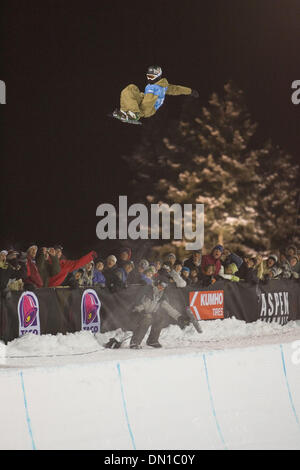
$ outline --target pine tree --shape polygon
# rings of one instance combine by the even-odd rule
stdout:
[[[135,174],[134,183],[139,199],[143,198],[150,203],[164,202],[170,205],[176,202],[183,204],[203,203],[205,210],[205,246],[208,251],[216,242],[229,244],[231,248],[243,251],[277,248],[288,240],[295,230],[298,168],[293,162],[292,157],[268,141],[259,148],[253,143],[257,124],[252,121],[247,108],[243,92],[230,82],[225,84],[223,98],[213,93],[209,100],[208,105],[200,109],[193,101],[187,100],[180,122],[171,122],[167,128],[157,127],[158,121],[149,125],[137,150],[127,160],[132,166]]]

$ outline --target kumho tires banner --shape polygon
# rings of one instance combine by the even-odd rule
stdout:
[[[189,293],[189,305],[197,320],[222,319],[224,318],[224,290],[216,290],[214,291],[198,291]]]

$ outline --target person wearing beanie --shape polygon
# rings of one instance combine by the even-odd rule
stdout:
[[[138,264],[138,270],[141,274],[142,273],[149,267],[149,263],[147,259],[141,259],[139,263]]]
[[[258,268],[258,275],[259,279],[267,281],[267,280],[272,279],[278,279],[281,277],[282,273],[282,268],[279,267],[277,255],[273,254],[270,254],[266,260],[261,261],[261,262]]]
[[[215,267],[215,275],[216,277],[219,273],[221,268],[221,258],[223,251],[223,246],[221,245],[216,245],[213,249],[210,254],[205,255],[202,257],[201,268],[202,273],[205,273],[205,266],[210,265],[214,265]]]
[[[128,260],[123,263],[122,267],[118,267],[116,271],[116,274],[119,278],[123,288],[127,288],[128,284],[128,278],[129,274],[133,271],[134,267],[134,263],[132,261]]]
[[[111,268],[116,265],[117,261],[117,257],[116,259],[115,255],[109,255],[106,259],[106,267]]]
[[[170,265],[171,269],[173,267],[176,261],[176,256],[175,254],[171,252],[172,253],[168,253],[165,258],[165,263],[169,265]]]
[[[201,270],[202,252],[202,250],[196,250],[198,251],[194,251],[190,257],[184,261],[184,267],[186,267],[190,269],[196,269],[200,274]]]
[[[180,261],[176,261],[172,269],[171,270],[169,275],[174,284],[175,282],[176,287],[181,288],[186,287],[187,284],[185,280],[181,275],[182,269],[182,264]]]
[[[106,286],[111,292],[115,292],[117,290],[122,287],[122,282],[117,274],[117,270],[118,268],[116,262],[117,264],[117,258],[113,255],[109,255],[106,260],[106,265],[104,270],[103,271],[103,275],[105,276],[106,282]]]
[[[235,274],[238,272],[238,268],[236,264],[234,263],[230,263],[232,264],[229,264],[223,268],[224,269],[224,273],[222,276],[221,270],[222,272],[222,266],[219,274],[220,276],[231,281],[238,282],[239,282],[240,278]]]
[[[38,269],[40,273],[41,277],[43,281],[43,287],[48,287],[50,278],[56,275],[60,272],[60,263],[54,247],[50,248],[42,247],[37,252],[36,260]]]
[[[144,279],[143,281],[142,276],[144,272],[148,267],[149,269],[149,263],[147,259],[143,258],[138,263],[130,273],[128,274],[127,281],[128,284],[144,284]]]
[[[265,277],[266,280],[271,279],[280,279],[282,276],[282,269],[278,266],[278,262],[275,262],[273,266],[270,268],[269,268],[267,273]]]
[[[199,273],[198,280],[198,284],[196,284],[200,287],[207,287],[215,283],[216,282],[215,273],[215,265],[211,265],[209,264],[204,267],[204,271]]]
[[[245,282],[253,284],[257,284],[259,281],[257,274],[256,261],[257,260],[250,255],[248,255],[243,257],[243,262],[240,267],[236,274],[236,276],[240,278],[241,281],[245,281]]]
[[[141,279],[143,284],[152,285],[153,285],[153,277],[154,273],[152,268],[149,265],[141,274]]]
[[[187,286],[191,285],[190,284],[190,277],[189,279],[190,274],[190,270],[187,266],[183,266],[181,272],[181,276],[185,281]]]
[[[170,264],[166,263],[163,263],[160,270],[158,272],[158,278],[162,280],[168,284],[169,284],[170,280],[170,276],[171,268]]]
[[[71,282],[70,283],[70,287],[77,288],[83,287],[83,280],[84,270],[81,268],[80,268],[73,274],[73,278]]]
[[[94,262],[92,259],[90,262],[86,264],[83,268],[84,273],[83,274],[83,286],[88,287],[89,287],[93,286],[94,268]]]
[[[299,278],[300,268],[299,257],[296,255],[290,256],[289,260],[289,262],[287,258],[279,264],[279,265],[282,270],[282,276],[280,276],[284,279],[297,279]]]
[[[298,256],[297,255],[293,255],[290,259],[291,275],[292,278],[298,279],[300,276],[300,261]]]
[[[126,247],[125,247],[120,250],[120,254],[117,262],[118,266],[119,267],[123,267],[123,266],[126,262],[131,260],[132,252],[130,248]]]
[[[26,267],[27,271],[24,281],[23,279],[25,289],[34,290],[34,289],[43,287],[43,281],[40,273],[37,266],[36,261],[36,257],[38,249],[37,245],[31,243],[27,250],[26,255]]]
[[[16,265],[14,266],[10,264],[9,259],[9,252],[3,249],[0,253],[0,290],[8,289],[9,290],[22,290],[23,286],[21,267]]]
[[[161,259],[157,259],[153,261],[153,263],[155,267],[157,274],[161,268],[163,263]]]
[[[193,267],[190,271],[189,282],[190,280],[189,284],[190,286],[194,286],[198,285],[199,281],[199,278],[201,278],[202,272],[201,270],[199,273],[198,269],[194,268]]]
[[[106,280],[104,274],[103,275],[104,265],[104,260],[100,259],[102,258],[97,258],[95,261],[95,267],[93,275],[93,285],[96,286],[104,288],[106,284]]]
[[[237,267],[239,269],[243,263],[243,259],[241,257],[234,253],[228,248],[224,248],[221,258],[221,261],[224,267],[225,267],[230,264],[235,264]]]
[[[297,247],[294,245],[289,245],[287,248],[287,258],[289,262],[291,258],[291,257],[297,255]]]

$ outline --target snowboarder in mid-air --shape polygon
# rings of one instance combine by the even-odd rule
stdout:
[[[148,83],[145,88],[145,92],[141,92],[137,86],[132,83],[122,90],[120,98],[120,109],[116,109],[112,114],[112,116],[124,122],[136,124],[141,124],[140,119],[143,118],[148,118],[154,115],[164,102],[166,95],[189,95],[198,99],[199,94],[196,90],[183,86],[169,84],[167,79],[162,77],[162,71],[161,66],[149,66],[146,74]]]

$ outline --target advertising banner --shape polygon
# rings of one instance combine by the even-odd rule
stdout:
[[[17,308],[19,321],[19,337],[27,333],[33,333],[39,335],[40,333],[39,305],[39,302],[37,297],[34,293],[29,291],[25,291],[21,296],[18,302]]]
[[[190,306],[197,320],[207,320],[211,319],[224,318],[224,290],[218,291],[198,291],[189,293]]]
[[[141,315],[133,309],[140,302],[148,286],[138,285],[132,285],[112,293],[106,288],[44,288],[38,289],[34,292],[29,291],[23,292],[12,291],[7,295],[1,297],[0,310],[0,339],[6,342],[10,341],[28,332],[36,334],[63,334],[86,330],[95,333],[102,333],[111,331],[121,328],[126,331],[133,331]],[[299,281],[293,280],[274,280],[266,283],[252,284],[239,282],[217,281],[213,286],[200,289],[169,286],[166,291],[169,302],[178,312],[183,313],[189,305],[197,320],[205,320],[224,319],[233,317],[248,322],[254,322],[258,320],[269,322],[276,322],[283,325],[290,321],[300,319],[300,288]],[[176,320],[165,314],[164,326],[174,324]]]

